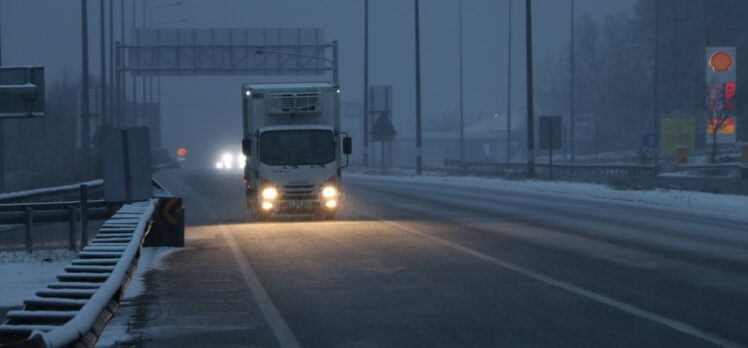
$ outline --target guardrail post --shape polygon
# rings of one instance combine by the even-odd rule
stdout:
[[[69,211],[69,250],[74,251],[76,250],[76,240],[75,236],[76,232],[76,209],[74,205],[71,205],[68,207]]]
[[[80,214],[81,236],[81,249],[87,245],[87,221],[88,223],[87,208],[88,202],[87,195],[87,191],[88,187],[83,183],[80,187]]]
[[[27,207],[25,210],[25,241],[26,251],[29,253],[33,252],[33,240],[32,236],[33,232],[33,211],[31,207]]]

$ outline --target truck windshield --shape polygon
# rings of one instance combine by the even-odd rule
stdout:
[[[291,130],[287,131],[269,131],[262,133],[260,141],[260,162],[271,165],[304,165],[325,164],[335,160],[335,140],[333,132],[328,130]]]

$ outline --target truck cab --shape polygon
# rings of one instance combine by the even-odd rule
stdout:
[[[243,106],[243,136],[242,147],[246,159],[244,179],[248,210],[262,221],[276,214],[315,214],[323,218],[334,219],[340,205],[342,170],[348,163],[347,155],[351,153],[351,139],[340,132],[339,91],[336,86],[326,83],[281,83],[277,84],[246,84],[242,86]]]

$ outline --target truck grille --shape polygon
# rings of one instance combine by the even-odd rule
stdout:
[[[267,95],[266,100],[268,113],[275,114],[308,113],[316,113],[321,111],[320,97],[318,92],[301,92],[299,93],[272,93]]]
[[[287,200],[313,200],[318,198],[319,190],[315,185],[284,185],[283,188],[282,199]]]

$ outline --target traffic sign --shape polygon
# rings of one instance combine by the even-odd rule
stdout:
[[[539,118],[540,122],[539,132],[540,130],[539,144],[540,150],[561,149],[561,116],[542,116]]]
[[[44,71],[44,67],[6,67],[0,69],[0,118],[24,118],[41,117],[45,116],[45,94]]]
[[[369,134],[372,136],[372,141],[392,141],[397,133],[394,128],[388,117],[384,113],[380,114],[373,126]]]

